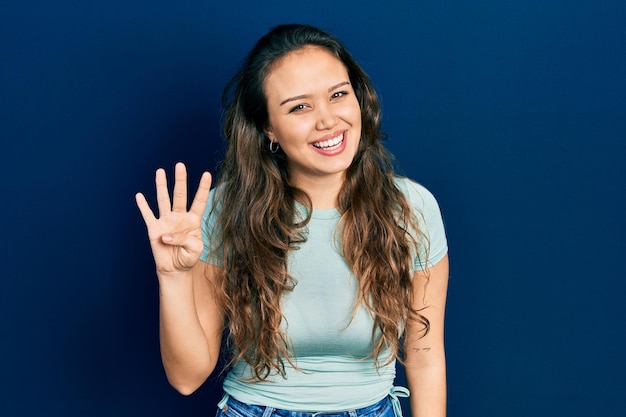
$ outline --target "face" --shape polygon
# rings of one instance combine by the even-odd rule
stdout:
[[[312,46],[291,52],[281,59],[270,72],[264,84],[269,116],[269,124],[265,132],[271,140],[278,143],[286,155],[291,179],[296,184],[320,180],[343,181],[345,172],[352,162],[359,145],[361,133],[361,110],[346,69],[341,61],[324,49]]]

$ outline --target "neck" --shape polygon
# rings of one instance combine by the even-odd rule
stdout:
[[[335,208],[337,207],[337,198],[343,184],[344,178],[344,174],[342,173],[335,176],[323,177],[301,177],[294,179],[294,184],[306,193],[311,199],[313,209],[323,210]]]

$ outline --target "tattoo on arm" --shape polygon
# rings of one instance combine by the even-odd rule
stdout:
[[[429,347],[425,347],[427,348],[413,348],[412,350],[415,352],[419,352],[420,350],[426,352],[428,352],[432,349]]]

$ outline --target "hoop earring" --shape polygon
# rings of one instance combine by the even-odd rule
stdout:
[[[278,142],[276,142],[270,141],[269,145],[269,149],[272,154],[275,154],[278,150],[280,146]],[[276,146],[274,149],[273,145],[276,144]]]

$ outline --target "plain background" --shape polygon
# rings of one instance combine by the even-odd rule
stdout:
[[[373,79],[382,99],[388,143],[404,173],[433,190],[442,208],[449,236],[451,269],[447,325],[450,416],[619,416],[626,411],[625,306],[626,110],[626,1],[360,1],[340,2],[103,0],[46,2],[0,1],[0,218],[2,222],[0,262],[0,416],[212,416],[221,390],[215,377],[193,396],[184,398],[169,387],[161,367],[158,346],[158,287],[144,227],[133,197],[141,189],[154,203],[153,172],[160,165],[171,171],[176,161],[186,161],[194,185],[204,169],[213,170],[220,159],[220,96],[222,88],[252,44],[273,25],[290,22],[310,23],[332,31],[342,39]]]

